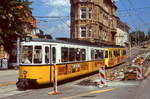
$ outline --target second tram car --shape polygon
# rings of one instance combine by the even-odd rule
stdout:
[[[58,81],[63,80],[64,80],[75,77],[94,72],[98,71],[98,67],[101,66],[112,67],[121,62],[124,57],[125,59],[125,54],[121,54],[124,49],[124,51],[126,50],[122,47],[111,47],[109,48],[105,47],[101,47],[97,45],[83,44],[76,43],[63,41],[55,40],[33,39],[32,41],[28,41],[28,42],[25,41],[21,43],[21,52],[20,59],[19,74],[19,78],[17,83],[16,84],[19,89],[26,89],[31,87],[31,86],[51,83],[54,81],[54,77],[53,70],[56,69],[57,73],[57,77]]]

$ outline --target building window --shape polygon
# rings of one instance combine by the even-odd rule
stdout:
[[[108,16],[104,14],[103,13],[103,18],[104,20],[108,20]]]
[[[84,7],[82,8],[81,9],[81,19],[83,19],[87,18],[87,9],[88,8]]]
[[[89,27],[82,26],[80,29],[80,37],[84,38],[87,37],[92,37],[92,30],[91,26]]]
[[[81,27],[80,29],[81,37],[86,37],[86,27]]]
[[[103,32],[103,40],[106,40],[107,38],[107,34],[104,30]]]

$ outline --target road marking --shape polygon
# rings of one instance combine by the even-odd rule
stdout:
[[[17,83],[14,81],[12,82],[8,82],[0,84],[0,87],[5,86],[11,85],[15,85]]]
[[[95,91],[89,92],[92,94],[101,93],[114,90],[116,88],[110,88],[112,89],[108,89]]]
[[[114,90],[116,88],[111,88],[109,89],[99,90],[95,91],[87,92],[89,93],[84,93],[77,95],[69,97],[59,98],[62,99],[69,99],[81,96],[89,95],[92,94],[101,93]]]

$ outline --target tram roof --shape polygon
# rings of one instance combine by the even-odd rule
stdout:
[[[96,47],[109,48],[125,48],[123,46],[115,45],[108,45],[99,43],[95,43],[87,41],[78,40],[70,39],[62,39],[64,40],[60,39],[62,40],[58,39],[54,40],[50,39],[36,38],[32,38],[31,41],[38,42],[49,42],[56,43],[69,44],[80,45],[87,46]]]

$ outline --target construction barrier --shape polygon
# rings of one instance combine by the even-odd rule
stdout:
[[[54,75],[53,73],[54,77],[54,84],[53,82],[54,87],[54,91],[47,93],[50,95],[55,95],[62,94],[62,93],[58,91],[57,82],[57,74],[56,65],[54,65],[54,70],[53,71]]]
[[[144,61],[144,59],[140,57],[137,57],[134,61],[135,65],[137,65],[136,72],[137,78],[136,76],[137,80],[142,80],[143,78],[143,71],[142,67],[144,67],[142,65]]]
[[[99,67],[99,81],[100,79],[99,84],[100,89],[101,88],[105,86],[106,84],[107,86],[106,82],[106,78],[105,67]]]
[[[136,70],[137,76],[137,80],[142,80],[143,79],[143,75],[142,64],[140,62],[137,66]]]

